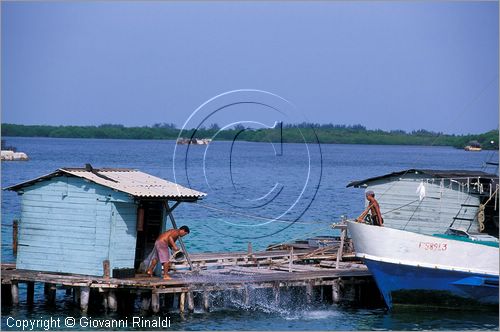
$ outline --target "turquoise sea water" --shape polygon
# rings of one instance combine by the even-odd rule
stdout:
[[[329,224],[344,215],[356,217],[363,209],[363,190],[345,187],[351,181],[409,168],[464,169],[480,170],[487,160],[498,160],[498,151],[467,152],[446,147],[339,145],[324,145],[284,144],[282,155],[279,148],[268,143],[226,142],[215,142],[208,146],[176,146],[172,141],[21,138],[7,138],[7,143],[28,154],[32,160],[25,162],[2,162],[2,187],[24,181],[50,172],[60,167],[81,167],[90,162],[94,167],[130,167],[207,192],[207,198],[196,204],[183,203],[174,211],[178,224],[188,224],[192,231],[185,241],[190,252],[236,250],[246,250],[248,242],[252,242],[254,250],[264,250],[269,244],[316,235],[332,235]],[[182,330],[242,329],[247,330],[349,330],[391,329],[402,330],[442,329],[449,330],[478,329],[498,329],[498,313],[466,311],[419,311],[411,310],[388,312],[381,308],[371,308],[325,305],[305,306],[299,303],[285,307],[276,306],[262,299],[248,308],[236,302],[226,301],[209,314],[195,313],[183,318],[175,313],[170,313],[171,329]],[[37,285],[35,305],[29,308],[22,303],[16,308],[2,306],[2,329],[8,329],[7,319],[34,319],[71,316],[79,319],[82,314],[71,306],[67,296],[58,292],[56,307],[47,307],[43,302],[43,292]],[[20,198],[13,192],[2,192],[2,262],[12,262],[11,240],[12,220],[20,217]],[[102,313],[92,313],[92,319],[120,318]],[[21,285],[21,300],[26,296]]]

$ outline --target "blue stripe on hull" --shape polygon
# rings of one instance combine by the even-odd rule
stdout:
[[[365,259],[365,263],[373,275],[388,307],[392,308],[393,304],[400,304],[431,305],[451,307],[479,304],[498,306],[499,296],[498,276],[485,275],[470,273],[427,268],[382,262]]]

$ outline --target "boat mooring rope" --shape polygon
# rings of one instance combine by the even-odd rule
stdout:
[[[258,220],[278,222],[285,223],[295,223],[299,224],[312,225],[316,224],[325,223],[331,224],[333,221],[316,221],[310,222],[287,219],[281,219],[283,218],[278,219],[265,217],[262,216],[249,214],[240,212],[234,211],[218,208],[214,206],[205,204],[197,203],[198,206],[211,210],[223,213],[236,215],[253,219],[258,219]]]

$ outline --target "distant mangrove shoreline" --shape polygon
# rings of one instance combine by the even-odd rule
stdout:
[[[371,130],[361,125],[345,125],[303,123],[299,124],[284,124],[273,129],[251,129],[238,125],[233,128],[220,131],[213,140],[233,140],[236,136],[239,141],[299,143],[304,142],[315,142],[317,137],[321,144],[362,144],[397,145],[448,146],[462,148],[472,141],[478,141],[484,149],[498,149],[499,130],[492,130],[481,134],[465,135],[446,134],[424,130],[419,130],[408,132],[401,130],[384,131],[380,130]],[[83,138],[116,139],[177,139],[181,130],[174,125],[165,123],[139,127],[129,127],[113,124],[105,124],[97,126],[72,126],[28,125],[10,124],[6,123],[1,125],[2,136],[21,137]],[[220,129],[217,124],[213,124],[207,128],[183,130],[181,136],[186,137],[210,138],[216,134]]]

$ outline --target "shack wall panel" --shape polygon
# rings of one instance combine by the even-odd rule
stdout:
[[[110,268],[134,268],[136,243],[136,216],[137,206],[134,204],[114,203],[113,208],[110,250]]]
[[[35,246],[23,243],[18,244],[25,246],[24,250],[27,251],[37,252],[50,253],[59,254],[62,249],[66,252],[74,252],[75,254],[82,253],[86,253],[94,255],[93,253],[96,249],[107,250],[107,247],[101,246],[88,246],[88,248],[75,250],[67,248],[67,246],[62,245],[54,246],[49,244],[43,245],[39,245]]]
[[[69,273],[74,273],[94,275],[102,275],[102,261],[108,257],[109,251],[109,233],[111,210],[111,202],[99,201],[98,198],[106,198],[121,199],[130,197],[107,189],[90,189],[94,184],[89,185],[83,184],[81,179],[72,179],[66,183],[60,183],[61,179],[56,178],[51,180],[36,184],[24,192],[22,199],[22,216],[19,231],[19,247],[17,261],[18,268]],[[100,227],[96,227],[96,222],[100,222]]]
[[[54,204],[54,202],[44,202],[42,205],[37,202],[31,202],[26,199],[24,206],[25,212],[38,213],[36,214],[52,213],[56,216],[60,214],[63,217],[69,216],[88,215],[88,210],[84,208],[88,205],[81,202],[75,203],[59,202],[59,204]],[[106,204],[96,204],[100,202],[91,201],[90,205],[96,205],[96,212],[100,213],[110,209]]]
[[[36,225],[36,224],[45,225],[49,225],[55,227],[62,227],[61,225],[65,226],[74,227],[93,227],[89,225],[90,217],[82,218],[77,218],[81,220],[76,220],[72,218],[69,222],[65,219],[53,218],[49,216],[43,218],[41,217],[37,218],[36,215],[31,215],[25,212],[25,220],[31,224]],[[101,227],[105,224],[109,223],[109,216],[106,221],[100,218],[96,218],[95,222],[97,223],[96,227]],[[82,220],[86,218],[88,220]]]

